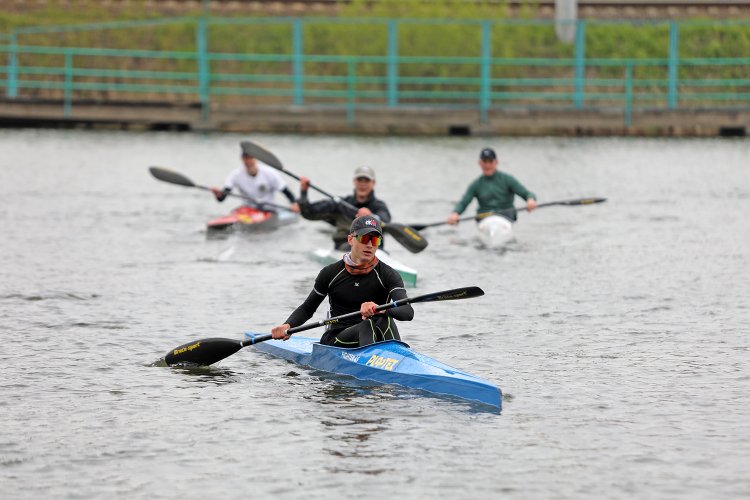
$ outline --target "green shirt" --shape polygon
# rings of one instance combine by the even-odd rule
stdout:
[[[471,183],[461,199],[454,207],[454,211],[461,214],[471,202],[473,198],[477,198],[479,204],[477,213],[508,210],[514,208],[514,198],[516,194],[525,200],[531,198],[536,199],[536,195],[527,189],[511,175],[497,171],[490,176],[482,175]],[[516,219],[514,210],[511,219]]]

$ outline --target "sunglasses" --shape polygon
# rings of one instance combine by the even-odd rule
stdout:
[[[378,247],[381,245],[383,237],[375,233],[369,233],[362,235],[355,235],[356,240],[363,244],[367,244],[372,242],[373,246]]]

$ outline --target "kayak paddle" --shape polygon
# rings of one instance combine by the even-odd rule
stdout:
[[[413,253],[419,253],[427,247],[428,243],[413,227],[391,222],[386,223],[382,222],[383,231],[391,236],[408,250]],[[242,141],[241,145],[243,152],[272,167],[284,173],[299,181],[300,177],[285,169],[280,160],[272,153],[261,146],[250,141]],[[352,210],[357,210],[357,208],[339,197],[333,195],[310,183],[309,187],[317,191],[327,197],[347,207]]]
[[[244,347],[272,339],[272,334],[267,334],[244,340],[235,340],[223,338],[207,338],[184,344],[172,350],[165,355],[164,360],[168,366],[177,364],[210,365],[235,353]],[[484,295],[483,289],[473,286],[430,293],[414,297],[409,297],[377,306],[376,311],[382,311],[414,303],[443,301],[473,298]],[[361,316],[360,310],[342,315],[294,327],[287,330],[287,334],[292,334],[321,326],[333,324],[345,319]]]
[[[213,190],[209,187],[195,184],[190,179],[179,173],[171,170],[154,166],[149,167],[150,173],[157,179],[168,183],[210,191]],[[246,200],[258,208],[269,207],[285,210],[289,210],[289,208],[278,204],[267,202],[261,202],[251,197],[230,192],[228,195]]]
[[[604,202],[607,198],[595,197],[584,198],[569,200],[556,201],[537,204],[536,208],[541,208],[549,206],[559,205],[570,206],[585,205]],[[511,214],[513,209],[506,209],[497,211],[480,213],[473,216],[468,216],[457,219],[459,221],[476,220],[478,221],[492,215],[498,215]],[[449,224],[445,221],[426,224],[412,224],[411,227],[417,230],[422,230],[429,227],[432,227]],[[524,211],[528,210],[527,206],[514,209],[517,211]]]

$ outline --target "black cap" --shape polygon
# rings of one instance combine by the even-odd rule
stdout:
[[[358,236],[374,232],[376,232],[382,236],[382,226],[379,220],[374,217],[369,215],[365,215],[357,218],[352,222],[350,229],[350,233]]]
[[[479,158],[484,161],[496,160],[497,158],[496,154],[494,150],[490,148],[485,148],[481,150]]]

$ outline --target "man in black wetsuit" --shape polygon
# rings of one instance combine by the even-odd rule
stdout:
[[[334,247],[343,251],[348,250],[349,246],[347,241],[350,224],[354,218],[366,215],[370,215],[382,222],[391,222],[391,216],[386,203],[375,197],[374,188],[376,181],[373,169],[366,166],[356,168],[353,175],[354,190],[353,194],[340,199],[355,207],[356,211],[332,199],[310,202],[307,195],[310,181],[307,177],[300,177],[300,197],[298,203],[301,215],[307,220],[323,220],[335,226],[333,237]]]
[[[341,347],[358,347],[385,340],[401,340],[394,320],[411,321],[415,313],[409,304],[375,314],[377,305],[401,299],[407,296],[402,279],[394,269],[378,260],[374,253],[383,239],[380,221],[370,214],[355,219],[351,224],[347,240],[352,249],[340,260],[323,268],[317,276],[313,289],[307,298],[289,317],[286,322],[272,329],[273,339],[288,339],[287,330],[300,325],[312,317],[324,298],[328,295],[330,318],[357,311],[361,312],[361,320],[355,316],[332,325],[321,337],[320,343]]]

